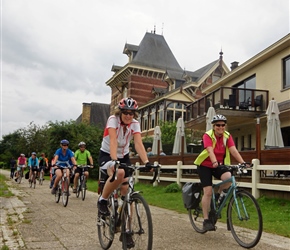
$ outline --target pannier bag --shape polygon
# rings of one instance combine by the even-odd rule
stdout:
[[[29,171],[25,173],[25,179],[29,179]]]
[[[185,208],[189,209],[193,209],[197,208],[199,204],[201,199],[201,195],[202,187],[200,182],[189,182],[185,184],[182,189],[182,195]]]

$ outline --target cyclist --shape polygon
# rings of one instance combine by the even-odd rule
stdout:
[[[215,226],[212,223],[208,218],[208,214],[210,206],[212,194],[212,176],[223,181],[227,179],[231,178],[231,173],[226,169],[220,168],[216,168],[220,165],[230,165],[230,154],[240,163],[245,163],[242,157],[236,148],[232,137],[229,132],[226,131],[225,128],[227,121],[226,117],[222,115],[217,115],[213,117],[211,122],[214,128],[210,130],[203,135],[203,139],[204,149],[198,156],[194,162],[198,167],[198,172],[202,185],[204,194],[202,198],[202,207],[204,219],[203,226],[205,230],[210,231],[215,230]],[[219,188],[219,194],[224,190],[226,190],[232,183],[226,183]]]
[[[26,164],[27,164],[25,155],[22,152],[18,158],[17,163],[18,163],[17,168],[15,181],[17,182],[18,177],[21,171],[22,171],[22,175],[23,174],[25,167],[26,169]]]
[[[136,118],[138,117],[137,113],[138,107],[137,102],[129,97],[121,100],[118,105],[118,110],[116,110],[115,114],[109,117],[105,128],[102,142],[99,157],[99,166],[101,166],[101,170],[107,173],[108,178],[105,183],[103,190],[98,202],[98,207],[99,215],[107,216],[110,214],[107,205],[107,200],[110,194],[121,184],[121,195],[125,195],[128,189],[127,174],[123,169],[118,169],[117,179],[112,182],[110,180],[114,172],[115,160],[130,165],[129,150],[129,145],[132,138],[134,141],[135,149],[141,159],[146,165],[147,169],[150,170],[150,163],[149,163],[146,151],[142,142],[140,125]],[[132,247],[134,244],[131,234],[126,236],[128,246]]]
[[[13,179],[16,167],[16,161],[14,157],[12,157],[10,161],[10,179]]]
[[[55,194],[57,189],[58,182],[59,182],[62,176],[62,172],[60,168],[62,166],[67,167],[65,166],[70,166],[70,160],[73,165],[76,165],[76,163],[73,152],[69,149],[68,150],[69,141],[65,139],[64,139],[60,141],[61,148],[57,149],[54,155],[54,157],[52,161],[52,166],[58,163],[59,166],[60,164],[60,167],[55,166],[54,169],[55,170],[54,173],[56,175],[51,192],[51,194]],[[67,169],[67,176],[70,176],[70,171],[71,170]]]
[[[75,153],[74,156],[77,163],[77,165],[87,165],[87,160],[89,160],[91,166],[93,165],[93,161],[92,157],[90,153],[86,148],[86,143],[82,141],[78,144],[79,148]],[[82,171],[83,170],[77,167],[75,170],[74,182],[73,193],[76,193],[77,191],[78,178]],[[86,180],[87,180],[89,176],[88,167],[85,167],[84,172],[85,177],[86,175]]]
[[[48,160],[45,155],[45,153],[41,153],[41,157],[39,157],[39,166],[38,177],[39,177],[41,172],[43,172],[44,172],[44,171],[46,167],[47,169],[48,167]],[[44,173],[43,173],[43,177],[44,175]]]
[[[34,152],[32,152],[31,156],[28,160],[29,176],[29,182],[33,181],[32,180],[31,177],[32,179],[32,173],[33,171],[36,172],[35,174],[35,178],[36,178],[36,174],[38,170],[39,168],[39,161],[37,157],[36,158],[36,153]],[[36,181],[35,179],[34,182]]]

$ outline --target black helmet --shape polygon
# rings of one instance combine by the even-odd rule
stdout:
[[[223,122],[227,123],[227,120],[225,116],[223,115],[215,115],[212,119],[211,123],[213,124],[219,121],[223,121]]]

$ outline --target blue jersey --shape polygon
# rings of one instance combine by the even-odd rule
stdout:
[[[71,158],[75,156],[74,155],[73,152],[69,149],[66,150],[66,153],[65,156],[62,152],[62,148],[58,148],[60,149],[57,149],[54,155],[57,155],[58,156],[58,160],[59,164],[57,165],[66,166],[68,165],[64,162],[69,162],[70,166],[71,164]]]

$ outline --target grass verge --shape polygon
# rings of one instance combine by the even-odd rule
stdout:
[[[0,174],[0,197],[5,197],[7,198],[13,196],[13,193],[8,189],[8,185],[6,183],[7,178],[4,176],[6,175]]]

